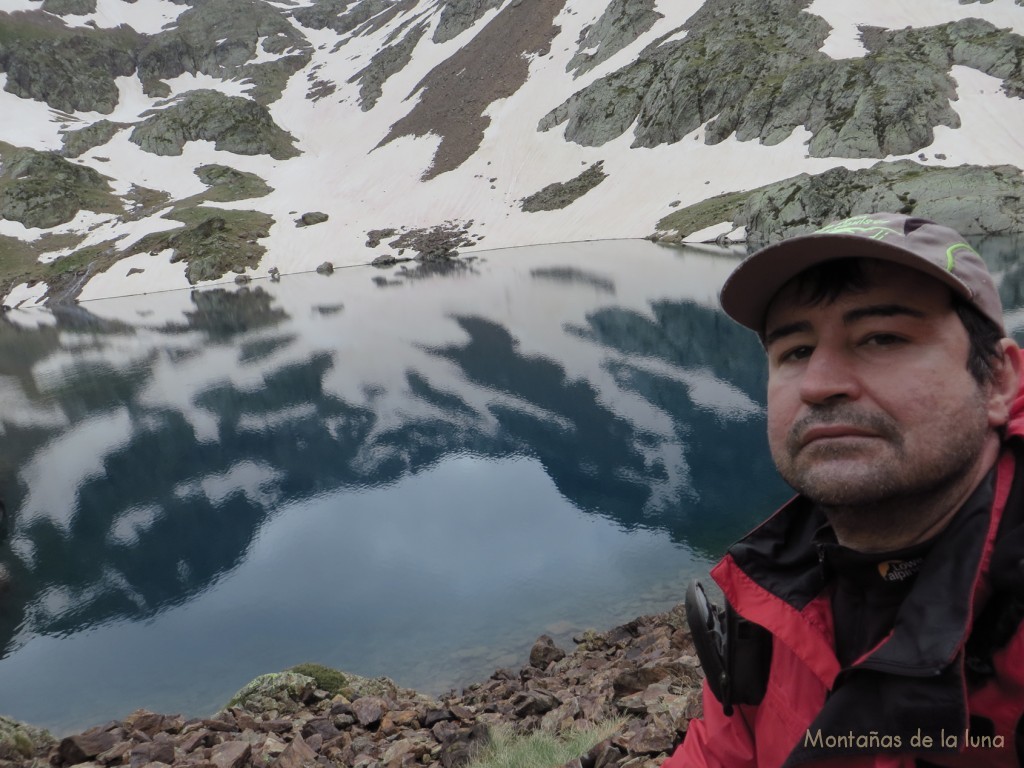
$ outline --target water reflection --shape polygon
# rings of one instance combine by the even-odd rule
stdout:
[[[788,493],[770,466],[763,434],[764,357],[755,339],[721,315],[714,298],[734,258],[628,241],[523,249],[441,267],[343,270],[332,276],[293,276],[274,284],[103,301],[51,315],[11,312],[0,323],[0,493],[11,514],[0,557],[11,573],[11,587],[0,599],[0,712],[61,729],[87,725],[142,707],[211,711],[254,674],[310,659],[435,690],[476,679],[499,663],[518,664],[530,641],[550,626],[604,626],[679,599],[682,575],[701,568]]]

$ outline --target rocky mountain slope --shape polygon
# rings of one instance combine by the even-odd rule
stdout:
[[[853,6],[838,0],[177,0],[6,0],[0,13],[0,292],[8,306],[146,292],[207,283],[410,256],[571,240],[648,237],[700,241],[722,236],[760,242],[866,208],[896,208],[945,219],[971,234],[1014,232],[1021,226],[1024,155],[1024,9],[1022,0],[866,0]]]

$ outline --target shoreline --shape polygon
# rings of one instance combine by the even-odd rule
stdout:
[[[44,731],[0,717],[0,768],[41,768],[45,766],[235,768],[295,768],[313,764],[359,768],[456,768],[466,764],[496,725],[508,726],[523,734],[540,730],[557,734],[622,719],[613,734],[567,765],[580,768],[657,768],[682,740],[690,719],[701,715],[701,673],[681,603],[666,612],[639,617],[605,632],[586,631],[573,638],[575,649],[562,650],[546,635],[539,636],[521,669],[498,669],[487,679],[435,698],[396,685],[389,678],[366,678],[326,668],[298,667],[316,676],[292,671],[260,676],[242,689],[224,708],[208,719],[139,711],[57,741]]]

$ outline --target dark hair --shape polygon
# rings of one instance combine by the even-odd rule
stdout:
[[[806,270],[793,279],[796,289],[798,301],[811,305],[834,302],[844,293],[850,291],[857,292],[867,290],[870,282],[863,268],[864,259],[860,257],[845,257],[823,262]],[[991,383],[994,373],[994,361],[1000,357],[999,342],[1005,336],[999,327],[965,298],[950,291],[952,306],[968,334],[969,346],[966,368],[979,384]]]

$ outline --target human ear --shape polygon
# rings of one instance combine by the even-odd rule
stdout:
[[[1009,422],[1020,387],[1022,372],[1024,368],[1024,354],[1015,342],[1009,338],[1002,338],[999,343],[1000,354],[992,361],[992,376],[989,384],[988,407],[988,415],[989,425],[996,428],[1004,426]],[[1017,409],[1024,407],[1024,393],[1022,393],[1021,402],[1017,405]]]

